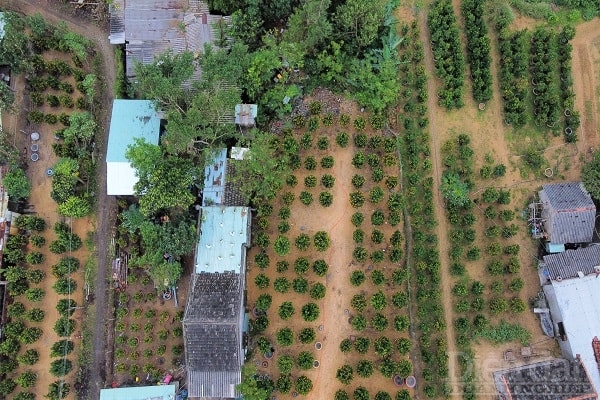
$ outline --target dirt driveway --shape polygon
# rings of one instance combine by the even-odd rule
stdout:
[[[89,399],[99,399],[99,390],[104,387],[106,379],[105,371],[110,371],[105,351],[108,347],[105,343],[105,322],[109,319],[108,315],[112,310],[107,306],[107,275],[109,238],[115,215],[115,199],[106,195],[106,166],[104,162],[110,117],[110,113],[113,97],[113,90],[115,79],[115,71],[114,50],[109,43],[105,21],[93,22],[75,12],[72,5],[53,0],[8,0],[2,3],[6,8],[29,15],[40,13],[49,23],[56,24],[64,21],[69,29],[90,39],[95,43],[96,51],[101,54],[103,62],[102,67],[102,78],[104,82],[103,112],[99,118],[100,128],[96,140],[99,161],[98,166],[97,218],[94,223],[96,231],[97,263],[98,267],[95,285],[94,301],[97,308],[96,322],[94,327],[93,350],[94,357],[89,376]]]

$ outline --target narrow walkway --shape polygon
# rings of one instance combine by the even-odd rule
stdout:
[[[433,188],[434,196],[435,216],[438,223],[437,227],[438,247],[440,255],[440,266],[442,301],[446,324],[446,332],[448,355],[448,377],[451,390],[451,396],[462,398],[462,389],[459,384],[459,372],[456,361],[457,352],[456,347],[455,334],[453,326],[454,317],[453,300],[451,291],[452,281],[449,271],[449,262],[448,258],[449,246],[447,235],[448,231],[444,203],[440,190],[440,186],[442,171],[442,157],[440,153],[441,144],[438,138],[438,129],[444,129],[438,125],[436,112],[438,108],[436,103],[437,95],[437,89],[434,74],[433,58],[430,46],[424,45],[424,58],[426,69],[430,78],[427,81],[428,91],[429,129],[431,140],[431,149],[433,161],[433,177],[434,181]],[[426,21],[426,13],[420,13],[418,18],[422,43],[429,44],[429,33]]]

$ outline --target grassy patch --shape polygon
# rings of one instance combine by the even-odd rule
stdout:
[[[116,75],[115,82],[113,87],[114,97],[117,99],[125,98],[126,92],[126,86],[127,88],[125,73],[124,69],[123,50],[120,46],[115,49]]]
[[[500,344],[513,341],[518,339],[524,346],[528,345],[531,338],[531,333],[526,329],[517,324],[510,324],[503,320],[497,325],[490,325],[480,330],[476,331],[475,336],[485,339],[494,344]]]

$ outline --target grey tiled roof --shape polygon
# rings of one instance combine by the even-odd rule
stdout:
[[[578,360],[571,361],[564,359],[553,359],[553,360],[532,364],[501,371],[495,372],[494,376],[496,387],[502,398],[514,400],[566,400],[576,398],[580,400],[598,398],[583,366]]]
[[[241,283],[241,275],[234,273],[202,273],[198,274],[194,274],[192,279],[188,303],[186,309],[184,322],[225,323],[236,323],[240,318],[241,296],[242,296]]]
[[[241,382],[241,368],[244,358],[242,343],[242,325],[243,275],[226,271],[225,273],[205,273],[193,274],[183,325],[189,398],[236,398],[235,386]]]
[[[596,209],[591,197],[585,190],[581,182],[565,182],[563,183],[543,185],[543,189],[539,192],[540,200],[543,204],[542,218],[545,220],[544,224],[545,230],[549,235],[549,241],[552,243],[588,243],[592,241],[594,225],[595,221]]]
[[[552,254],[544,256],[543,259],[548,276],[550,279],[554,280],[558,277],[565,279],[576,278],[580,270],[585,276],[596,272],[593,267],[600,266],[600,246],[595,245],[584,248],[580,248],[576,250],[567,250],[561,253]]]
[[[248,202],[247,198],[241,193],[240,188],[240,183],[235,181],[234,177],[235,175],[235,166],[240,160],[228,159],[228,167],[226,171],[226,175],[224,197],[223,204],[229,206],[246,206]]]

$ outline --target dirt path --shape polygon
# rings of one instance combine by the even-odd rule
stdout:
[[[64,21],[70,30],[87,37],[95,43],[96,51],[101,54],[103,87],[104,97],[102,101],[103,110],[99,119],[101,124],[96,141],[98,150],[97,201],[98,206],[96,226],[97,274],[94,284],[94,301],[98,309],[95,319],[93,346],[93,362],[90,369],[88,398],[93,399],[99,398],[99,390],[105,386],[107,363],[105,349],[110,347],[105,345],[105,326],[112,308],[107,306],[107,285],[108,247],[110,231],[114,218],[115,203],[114,198],[106,196],[106,165],[104,161],[110,117],[110,112],[113,96],[112,91],[115,80],[115,69],[114,50],[109,43],[106,30],[101,26],[82,17],[73,14],[74,7],[57,1],[39,0],[9,0],[4,4],[8,8],[28,15],[39,13],[48,21],[54,25]]]
[[[580,153],[584,154],[588,149],[597,147],[600,128],[598,117],[600,110],[597,98],[598,84],[600,77],[600,22],[597,18],[579,25],[576,30],[576,35],[572,42],[573,47],[572,60],[572,67],[575,96],[575,107],[581,114],[581,123],[578,146]]]
[[[455,337],[453,326],[454,316],[453,301],[451,291],[448,256],[449,246],[447,238],[447,227],[443,201],[439,186],[441,180],[442,168],[440,149],[441,145],[439,137],[439,130],[445,128],[439,125],[436,116],[438,112],[436,103],[437,95],[436,79],[430,78],[427,82],[428,90],[429,130],[431,138],[431,145],[433,164],[434,194],[435,198],[434,202],[437,225],[438,247],[439,248],[442,297],[442,301],[446,323],[447,346],[449,359],[448,366],[448,379],[452,397],[462,397],[462,392],[459,386],[459,372],[456,365],[456,357],[457,353]],[[426,13],[421,13],[418,18],[420,27],[421,39],[423,43],[429,43],[429,33],[426,21]],[[433,76],[434,67],[432,54],[429,46],[425,46],[425,62],[426,70]]]

